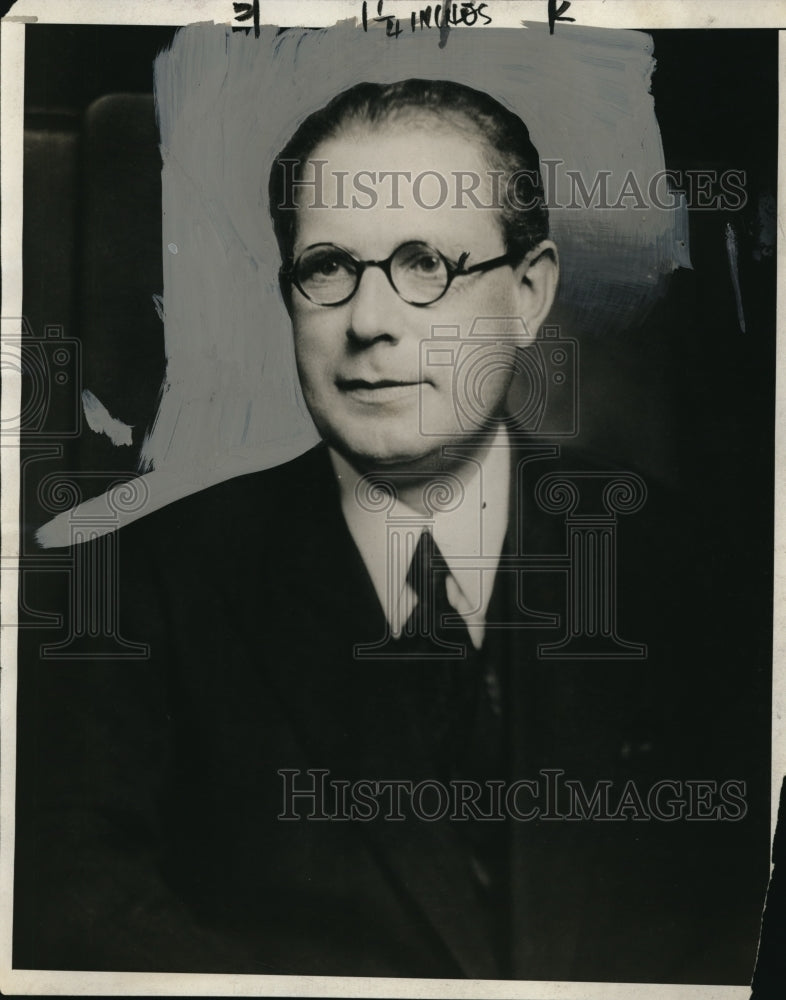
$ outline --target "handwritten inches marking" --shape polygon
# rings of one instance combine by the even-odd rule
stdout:
[[[433,26],[439,29],[442,39],[440,46],[444,45],[445,35],[451,26],[462,25],[471,27],[479,23],[486,25],[492,24],[492,18],[486,11],[488,4],[484,2],[477,3],[473,0],[461,0],[461,3],[428,5],[418,10],[412,10],[409,17],[410,31],[429,29]],[[242,2],[233,2],[234,20],[231,31],[251,31],[251,26],[244,23],[251,20],[255,37],[260,37],[260,1]],[[575,18],[564,15],[571,6],[570,0],[548,0],[548,14],[549,32],[553,35],[556,22],[575,22]],[[385,24],[387,37],[399,37],[403,32],[400,19],[392,15],[382,13],[385,0],[377,0],[377,14],[372,21]],[[364,32],[368,32],[369,17],[367,0],[362,1],[362,24]]]
[[[479,22],[485,25],[491,24],[491,15],[485,12],[488,4],[484,2],[477,4],[472,0],[464,0],[460,3],[428,5],[409,14],[410,31],[429,29],[433,26],[443,31],[451,26],[462,24],[470,28]],[[398,37],[405,31],[401,26],[401,20],[393,15],[382,13],[385,0],[378,0],[376,7],[378,16],[371,18],[374,22],[385,23],[387,37]],[[363,0],[361,13],[363,28],[367,33],[369,21],[367,0]]]

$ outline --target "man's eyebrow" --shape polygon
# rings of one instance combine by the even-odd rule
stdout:
[[[310,238],[308,242],[298,239],[293,242],[291,256],[293,261],[306,249],[317,244],[331,244],[348,252],[358,260],[385,260],[399,247],[408,243],[424,243],[439,251],[448,261],[457,266],[461,257],[465,255],[467,260],[474,257],[479,259],[477,254],[470,250],[466,241],[450,240],[425,234],[420,230],[416,232],[410,232],[396,238],[395,242],[391,240],[386,252],[372,257],[361,253],[356,244],[350,241],[340,241],[323,234],[317,238]]]
[[[312,239],[308,242],[302,241],[295,241],[292,246],[292,251],[291,256],[294,261],[303,251],[312,246],[323,244],[331,245],[346,251],[359,260],[363,257],[352,243],[344,242],[340,242],[337,240],[324,237],[325,238]]]

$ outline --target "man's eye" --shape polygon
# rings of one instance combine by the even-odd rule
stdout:
[[[440,270],[442,265],[440,258],[433,254],[422,254],[414,260],[412,265],[413,269],[425,274],[431,274]]]
[[[333,253],[334,254],[321,254],[313,258],[303,261],[301,265],[301,280],[310,280],[314,281],[335,279],[346,275],[351,271],[346,258],[341,255]]]
[[[317,263],[313,272],[326,276],[334,275],[340,268],[340,264],[338,260],[334,258],[329,258]]]
[[[408,248],[401,254],[400,265],[411,274],[421,277],[427,277],[440,274],[444,269],[443,261],[438,254],[430,248],[413,246]]]

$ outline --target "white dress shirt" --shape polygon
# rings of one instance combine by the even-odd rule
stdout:
[[[389,502],[377,491],[374,504],[362,498],[368,497],[367,484],[348,462],[331,448],[330,453],[340,490],[342,510],[350,531],[368,571],[393,635],[398,637],[418,602],[417,596],[406,581],[410,563],[422,530],[430,530],[449,568],[446,585],[449,604],[464,618],[473,646],[480,648],[484,637],[487,610],[507,528],[509,511],[510,452],[507,430],[501,425],[483,459],[466,464],[459,473],[445,473],[453,487],[454,499],[447,504],[448,509],[418,509],[389,494]],[[406,488],[407,478],[381,473],[379,477]]]

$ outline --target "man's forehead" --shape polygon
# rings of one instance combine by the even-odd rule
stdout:
[[[499,175],[490,170],[479,142],[454,129],[415,127],[408,129],[399,124],[387,130],[378,127],[353,130],[319,144],[303,166],[297,193],[296,251],[314,242],[335,242],[364,254],[386,254],[401,241],[418,238],[433,241],[443,250],[462,252],[471,241],[493,252],[500,248]]]

